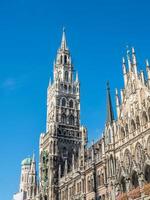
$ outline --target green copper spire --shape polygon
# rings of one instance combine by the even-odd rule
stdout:
[[[114,119],[113,108],[112,107],[111,98],[110,91],[109,82],[107,82],[107,114],[106,123],[109,124],[107,123],[112,123]]]

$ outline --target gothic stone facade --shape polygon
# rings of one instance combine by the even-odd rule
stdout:
[[[38,200],[103,200],[150,199],[150,69],[148,61],[146,61],[147,79],[145,79],[143,71],[137,72],[137,62],[134,48],[127,52],[127,64],[124,58],[122,64],[123,69],[124,87],[119,94],[116,88],[116,101],[117,119],[114,118],[110,93],[109,84],[107,84],[107,117],[106,122],[102,136],[98,141],[87,147],[87,132],[86,128],[80,125],[80,84],[77,73],[74,79],[74,71],[69,50],[66,43],[65,33],[63,30],[61,45],[57,53],[56,59],[54,63],[53,82],[50,81],[47,92],[47,128],[46,133],[41,133],[40,140],[39,186],[38,193],[35,195]]]

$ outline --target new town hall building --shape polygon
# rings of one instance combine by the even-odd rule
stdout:
[[[117,119],[114,118],[110,93],[109,84],[107,84],[107,117],[106,122],[102,136],[97,142],[87,148],[87,129],[80,125],[80,82],[78,78],[78,74],[74,75],[74,71],[69,50],[67,46],[65,33],[63,30],[61,45],[57,52],[57,55],[54,64],[53,77],[53,81],[49,83],[47,91],[47,111],[46,132],[40,135],[39,156],[40,154],[39,169],[39,182],[37,179],[34,155],[33,158],[27,158],[22,161],[20,185],[20,191],[14,195],[14,200],[107,200],[126,200],[139,199],[150,200],[150,66],[146,60],[147,80],[145,79],[143,71],[138,72],[135,50],[132,48],[131,52],[127,51],[127,60],[123,58],[122,63],[124,83],[124,87],[120,92],[120,96],[116,88],[116,101]]]

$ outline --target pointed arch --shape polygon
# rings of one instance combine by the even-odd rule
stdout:
[[[143,125],[147,123],[148,121],[147,115],[145,111],[143,111],[142,117]]]
[[[69,107],[72,108],[74,107],[74,103],[72,99],[69,101]]]
[[[138,142],[135,147],[135,158],[137,163],[141,163],[141,162],[143,158],[143,150],[142,145]]]
[[[123,127],[121,127],[121,139],[124,139],[125,137],[125,132]]]
[[[136,127],[139,128],[140,127],[140,123],[139,116],[137,116],[136,119]]]
[[[136,188],[139,186],[138,175],[136,171],[135,170],[132,172],[131,183],[132,181],[132,185],[135,189]]]
[[[131,154],[129,150],[127,148],[124,153],[124,164],[126,171],[127,175],[128,174],[130,173],[131,161]]]
[[[112,129],[110,127],[108,130],[108,142],[111,143],[112,143]]]
[[[124,176],[122,176],[120,180],[121,188],[122,192],[125,193],[126,191],[126,181]]]
[[[67,55],[64,55],[64,64],[67,64]]]
[[[68,82],[68,71],[65,71],[65,81]]]
[[[125,130],[127,136],[129,133],[129,131],[128,124],[125,125]]]
[[[64,98],[62,98],[61,102],[61,106],[65,107],[66,105],[66,99]]]
[[[67,120],[67,118],[65,114],[62,114],[61,121],[63,124],[66,124]]]
[[[132,118],[131,123],[131,132],[135,131],[136,128],[134,120]]]
[[[69,120],[69,125],[74,125],[74,116],[72,115],[70,115]]]

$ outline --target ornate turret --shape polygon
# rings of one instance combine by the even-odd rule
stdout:
[[[126,87],[127,81],[127,71],[126,67],[125,58],[123,56],[122,61],[122,66],[123,70],[124,82],[125,87]]]
[[[138,73],[137,75],[137,64],[135,50],[133,46],[132,49],[132,64],[135,75],[137,78]]]
[[[33,152],[33,154],[31,164],[30,170],[29,172],[28,185],[27,200],[34,200],[36,196],[36,192],[37,188],[36,189],[37,184],[36,175],[36,169],[35,156]]]
[[[117,115],[118,119],[120,115],[120,104],[118,92],[117,87],[115,92],[116,94],[115,93],[116,99],[116,105]]]
[[[106,124],[111,124],[112,123],[114,119],[114,115],[112,105],[110,91],[109,82],[107,82],[107,115]]]

